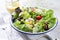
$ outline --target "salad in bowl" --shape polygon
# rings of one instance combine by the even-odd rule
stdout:
[[[19,8],[16,8],[14,12],[12,14],[12,24],[14,25],[12,25],[14,29],[15,29],[20,32],[27,33],[27,34],[30,33],[34,34],[35,33],[42,33],[52,30],[54,28],[54,24],[56,27],[55,23],[56,25],[56,19],[57,21],[56,17],[54,17],[53,13],[54,13],[52,9],[44,9],[36,7],[21,7],[23,8],[17,7]]]

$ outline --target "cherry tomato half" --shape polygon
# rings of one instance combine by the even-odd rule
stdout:
[[[39,20],[43,17],[41,16],[36,16],[36,19]]]

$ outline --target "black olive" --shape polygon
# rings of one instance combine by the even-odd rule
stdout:
[[[13,18],[13,15],[12,16]]]
[[[48,29],[48,25],[49,24],[45,23],[44,30],[48,30],[49,28]]]
[[[17,7],[15,10],[16,13],[19,13],[23,11],[19,8],[21,7]]]
[[[23,17],[20,17],[20,19],[23,19]]]
[[[22,19],[18,18],[16,19],[20,21]]]
[[[12,16],[12,22],[16,21],[15,20],[14,16],[13,18]]]
[[[16,19],[20,20],[19,21],[24,18],[21,17]]]
[[[24,24],[23,20],[22,22],[21,20],[21,24]]]

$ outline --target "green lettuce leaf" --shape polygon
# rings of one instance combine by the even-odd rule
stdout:
[[[15,22],[13,23],[15,27],[19,27],[20,25],[20,21],[19,20],[15,20]]]
[[[33,29],[33,33],[40,31],[39,30],[39,28],[38,27],[34,27]]]
[[[56,18],[52,18],[47,22],[49,23],[48,26],[50,28],[54,26],[56,22]]]
[[[30,26],[26,26],[26,24],[22,30],[26,32],[32,32],[32,27]]]
[[[33,32],[41,32],[41,31],[43,28],[44,24],[44,20],[43,19],[41,20],[35,24],[35,28],[33,28]]]
[[[43,15],[45,16],[44,19],[46,20],[50,18],[52,18],[53,14],[53,10],[49,10]]]
[[[32,17],[30,15],[30,14],[26,11],[22,12],[21,18],[22,16],[24,20],[25,19]]]
[[[18,13],[13,12],[12,15],[15,19],[16,18],[18,17]]]

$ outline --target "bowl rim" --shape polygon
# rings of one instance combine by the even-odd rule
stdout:
[[[20,30],[14,26],[12,20],[12,15],[10,19],[10,24],[12,28],[13,28],[17,31],[24,34],[33,35],[38,35],[47,33],[53,30],[54,28],[55,30],[55,28],[58,24],[58,18],[56,16],[56,22],[54,26],[50,29],[46,31],[42,32],[33,33],[29,32],[25,32],[21,30]]]

